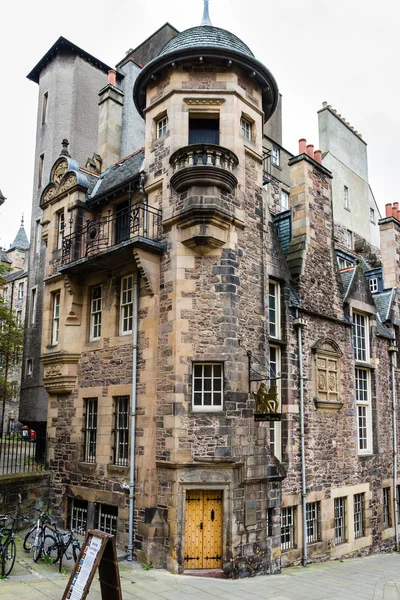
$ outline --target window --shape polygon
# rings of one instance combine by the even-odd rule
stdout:
[[[280,196],[280,207],[282,211],[287,210],[288,210],[289,206],[289,195],[287,192],[283,191],[281,191]]]
[[[369,325],[368,321],[368,317],[357,312],[353,312],[353,344],[354,348],[355,360],[365,362],[369,362],[369,331],[368,329]]]
[[[37,299],[37,291],[34,287],[31,291],[31,318],[30,320],[32,325],[35,324],[36,317]]]
[[[19,282],[18,293],[18,299],[23,299],[24,295],[24,284],[22,281],[20,284]]]
[[[345,209],[350,210],[349,199],[349,190],[347,186],[344,186],[344,208],[347,208]]]
[[[38,187],[39,189],[42,185],[43,174],[44,158],[44,153],[43,153],[39,156],[38,173]]]
[[[340,544],[346,542],[346,498],[342,497],[334,499],[334,526],[335,544]]]
[[[22,323],[22,311],[20,310],[18,310],[16,314],[17,316],[17,321],[18,325],[21,325]]]
[[[351,250],[353,247],[353,235],[351,231],[347,229],[346,234],[346,244],[347,248]]]
[[[70,525],[71,529],[77,531],[77,533],[82,535],[86,532],[87,528],[87,521],[88,505],[87,501],[80,500],[76,499],[72,499],[71,504],[70,515],[71,513]]]
[[[223,368],[222,364],[215,363],[195,363],[193,366],[193,410],[217,411],[222,410],[223,394],[222,395],[223,379]]]
[[[120,306],[120,334],[124,335],[128,334],[132,332],[133,316],[133,276],[122,277],[121,283]]]
[[[270,346],[270,357],[269,361],[270,377],[270,386],[276,385],[278,388],[278,401],[279,403],[278,412],[280,412],[280,400],[281,394],[280,383],[280,379],[274,379],[278,377],[281,371],[281,362],[280,347]],[[271,422],[269,426],[270,434],[270,448],[272,453],[280,460],[282,459],[281,444],[281,422]]]
[[[385,487],[387,488],[383,488],[383,517],[384,527],[387,528],[391,527],[391,521],[390,500],[390,487]]]
[[[189,115],[189,144],[215,144],[219,145],[219,114],[208,114],[204,115]]]
[[[276,338],[280,338],[280,287],[278,283],[271,281],[269,283],[268,306],[269,332],[270,337]]]
[[[53,307],[52,330],[52,345],[57,345],[59,340],[59,333],[60,311],[60,292],[57,292],[52,295],[53,297]]]
[[[33,372],[33,363],[32,359],[27,359],[26,368],[26,374],[29,376],[31,376]]]
[[[354,509],[354,537],[359,538],[364,536],[364,494],[355,494],[354,497],[353,507]]]
[[[102,306],[102,285],[92,288],[91,298],[90,321],[90,340],[93,341],[101,338],[101,328]]]
[[[96,448],[97,426],[97,398],[89,398],[85,400],[85,430],[84,453],[84,461],[88,463],[95,463],[96,459]]]
[[[400,525],[400,485],[397,485],[397,496],[395,500],[396,501],[397,511],[397,521]]]
[[[375,223],[375,213],[374,208],[370,208],[370,221],[371,223]]]
[[[8,287],[4,287],[2,291],[2,295],[4,300],[7,300],[8,298]]]
[[[306,520],[307,538],[307,542],[310,543],[317,542],[319,538],[318,521],[318,505],[317,501],[312,503],[306,503]]]
[[[63,210],[62,212],[57,213],[57,249],[61,249],[62,248],[63,238],[65,226],[65,218]]]
[[[355,375],[356,401],[357,407],[357,418],[358,440],[358,449],[360,453],[368,453],[372,451],[371,413],[370,390],[370,386],[369,382],[370,374],[368,370],[365,369],[355,368]]]
[[[280,164],[280,150],[278,147],[274,146],[273,145],[272,154],[272,164],[276,166],[279,166]]]
[[[168,118],[169,117],[165,116],[163,117],[157,121],[156,125],[157,129],[157,139],[162,137],[162,136],[166,135],[167,132]]]
[[[287,507],[281,509],[281,550],[287,550],[291,549],[295,547],[295,530],[294,521],[295,511],[295,507]]]
[[[355,266],[351,262],[341,257],[338,257],[338,261],[339,267],[340,270]]]
[[[115,418],[114,441],[114,464],[117,465],[124,466],[128,465],[128,452],[129,412],[129,396],[115,397]]]
[[[117,532],[118,510],[117,506],[113,506],[102,504],[98,504],[96,507],[94,523],[94,528],[106,533],[116,536]]]
[[[242,116],[241,121],[241,128],[242,136],[246,139],[251,141],[251,137],[252,127],[251,123],[244,118]]]
[[[369,285],[371,293],[377,293],[378,291],[378,279],[376,278],[373,278],[369,279]]]
[[[35,252],[36,254],[40,253],[41,245],[41,225],[40,220],[37,220],[36,222],[35,233]]]
[[[48,96],[48,92],[45,92],[43,95],[42,108],[42,125],[46,123],[47,114]]]

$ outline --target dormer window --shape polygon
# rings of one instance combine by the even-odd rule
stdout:
[[[165,116],[163,117],[157,121],[156,125],[157,129],[157,139],[158,139],[166,135],[167,132],[168,118],[169,117]]]
[[[200,114],[189,115],[189,145],[196,144],[214,144],[219,145],[219,114],[205,114],[198,115]]]
[[[369,281],[369,285],[371,293],[377,293],[379,290],[378,282],[378,278],[371,278]]]

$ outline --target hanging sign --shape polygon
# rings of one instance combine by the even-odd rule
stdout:
[[[88,594],[94,576],[97,569],[99,570],[99,577],[101,589],[101,596],[102,600],[107,600],[111,598],[114,600],[122,600],[122,594],[119,573],[115,540],[115,536],[96,530],[89,530],[62,598],[62,600],[85,600]]]
[[[274,422],[281,420],[281,413],[277,412],[279,407],[278,394],[278,387],[274,384],[268,391],[264,383],[261,384],[257,392],[253,392],[253,396],[255,400],[256,406],[254,417],[255,422],[267,421]]]

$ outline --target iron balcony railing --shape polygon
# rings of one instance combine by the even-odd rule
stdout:
[[[24,438],[21,434],[13,433],[4,435],[0,440],[0,476],[18,473],[40,472],[45,470],[46,444],[46,438],[37,436]]]
[[[99,253],[117,246],[132,239],[140,237],[151,240],[158,240],[160,236],[161,220],[161,210],[140,202],[113,213],[109,210],[107,215],[94,217],[86,222],[84,226],[75,232],[63,236],[62,251],[62,266],[66,265],[79,259],[92,257]]]

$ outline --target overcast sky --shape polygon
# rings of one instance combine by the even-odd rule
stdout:
[[[399,167],[397,161],[400,130],[399,3],[394,0],[277,0],[210,0],[210,14],[213,25],[226,29],[238,35],[273,73],[283,96],[283,133],[284,147],[296,154],[300,136],[318,147],[317,112],[325,100],[340,112],[363,136],[368,145],[370,183],[382,212],[385,203],[400,200],[397,187]],[[2,65],[0,97],[0,189],[8,199],[0,210],[0,246],[8,247],[14,238],[24,212],[26,229],[29,236],[38,86],[27,80],[26,75],[61,35],[112,67],[120,60],[128,49],[136,46],[167,21],[181,31],[201,23],[203,0],[94,0],[69,0],[68,4],[46,0],[21,0],[1,3],[0,14],[1,29],[0,50]]]

